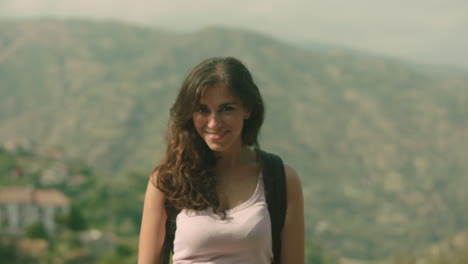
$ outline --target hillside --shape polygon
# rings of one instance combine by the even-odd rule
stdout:
[[[182,80],[191,67],[206,57],[231,55],[242,59],[250,68],[267,104],[267,118],[261,134],[261,145],[266,149],[277,153],[297,169],[303,180],[306,201],[307,237],[325,241],[332,250],[351,258],[370,259],[383,258],[410,248],[415,250],[454,234],[468,224],[468,195],[464,190],[468,181],[468,75],[431,70],[389,59],[366,56],[337,48],[323,52],[300,49],[263,35],[239,30],[211,28],[190,34],[180,35],[164,31],[110,22],[68,21],[44,21],[0,22],[0,141],[28,141],[47,146],[63,146],[70,155],[86,159],[96,168],[113,172],[136,170],[149,172],[164,151],[164,132],[170,106]]]
[[[57,227],[53,233],[44,230],[44,220],[25,226],[21,224],[19,229],[12,232],[8,222],[8,215],[16,210],[0,210],[2,223],[0,234],[0,263],[55,263],[69,264],[74,263],[136,263],[139,227],[141,222],[141,213],[143,201],[143,195],[138,191],[146,187],[146,175],[134,173],[124,176],[115,174],[111,177],[107,174],[97,172],[91,168],[83,161],[68,158],[63,151],[58,148],[37,148],[31,145],[18,145],[0,142],[0,192],[4,198],[8,188],[12,187],[24,195],[23,187],[38,192],[52,191],[62,193],[70,203],[70,212],[56,214],[53,221]],[[16,196],[18,203],[30,203],[26,206],[19,206],[20,215],[28,215],[26,207],[45,206],[39,201],[38,194],[29,201]],[[48,211],[54,213],[53,207],[49,203]]]
[[[0,260],[8,260],[8,263],[55,263],[59,264],[88,263],[102,264],[107,263],[137,263],[138,240],[144,194],[142,190],[147,186],[147,174],[135,172],[117,175],[95,171],[82,161],[71,159],[59,148],[37,148],[33,145],[0,143],[0,197],[5,198],[5,193],[12,193],[11,188],[25,195],[24,189],[34,192],[49,191],[60,192],[70,200],[71,212],[54,216],[57,228],[55,233],[46,232],[43,221],[23,226],[18,230],[12,231],[7,219],[12,217],[7,215],[16,210],[3,210],[4,200],[0,201],[0,218],[2,225],[0,232]],[[337,264],[338,258],[335,254],[331,254],[321,243],[308,239],[306,243],[306,261],[311,264]],[[25,208],[20,206],[21,215],[27,215]],[[29,206],[42,206],[37,202],[30,202]]]

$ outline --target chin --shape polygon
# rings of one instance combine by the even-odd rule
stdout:
[[[213,151],[216,152],[222,152],[226,151],[229,147],[230,146],[224,146],[216,144],[210,143],[212,144],[208,143],[207,142],[208,147]]]
[[[207,141],[205,141],[207,145],[212,151],[220,153],[223,152],[228,152],[231,150],[236,148],[236,144],[233,143],[235,142],[223,142],[218,143]]]

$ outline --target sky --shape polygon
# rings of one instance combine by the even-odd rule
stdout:
[[[451,65],[468,69],[468,13],[468,1],[464,0],[315,0],[238,0],[234,1],[212,0],[81,0],[0,0],[0,18],[49,17],[87,17],[95,19],[112,19],[153,26],[167,30],[181,32],[193,32],[212,25],[240,28],[267,34],[276,38],[303,45],[319,43],[337,45],[418,62],[426,62],[438,65]]]

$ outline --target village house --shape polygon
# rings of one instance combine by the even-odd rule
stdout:
[[[70,201],[61,191],[54,189],[36,189],[31,186],[12,186],[10,187],[0,187],[0,233],[19,233],[23,231],[25,227],[37,222],[41,222],[49,233],[53,234],[57,228],[55,220],[57,215],[61,215],[68,214],[70,207]]]

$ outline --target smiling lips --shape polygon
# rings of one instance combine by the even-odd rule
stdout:
[[[219,140],[223,138],[224,138],[225,135],[231,131],[228,130],[224,132],[211,132],[205,131],[205,133],[210,139],[215,140]]]

